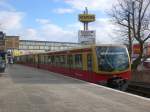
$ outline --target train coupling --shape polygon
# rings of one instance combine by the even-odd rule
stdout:
[[[118,90],[125,91],[127,90],[128,86],[128,81],[127,80],[120,77],[113,77],[107,80],[107,86]]]

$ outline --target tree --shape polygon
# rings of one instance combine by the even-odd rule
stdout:
[[[135,40],[139,43],[140,47],[140,53],[138,57],[133,61],[132,67],[133,69],[137,69],[137,67],[140,63],[141,65],[141,60],[143,57],[143,46],[148,39],[150,38],[150,31],[149,27],[150,23],[150,9],[149,11],[150,5],[150,0],[118,0],[117,6],[116,4],[112,9],[111,16],[114,23],[120,26],[121,32],[123,34],[125,34],[125,37],[128,41],[128,48],[130,56],[131,58],[132,52],[132,46],[133,40]],[[146,33],[149,32],[149,34]]]

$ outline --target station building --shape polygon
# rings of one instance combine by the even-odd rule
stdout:
[[[47,51],[53,51],[66,49],[79,46],[80,45],[79,43],[65,42],[61,42],[47,41],[42,41],[28,40],[19,40],[19,50],[29,50],[42,51],[40,52]]]
[[[44,41],[28,40],[19,40],[19,45],[18,49],[14,49],[13,51],[13,55],[15,56],[27,54],[30,54],[42,52],[55,51],[68,49],[81,46],[82,45],[78,43],[68,42],[60,42],[48,41]]]
[[[12,36],[8,36],[8,38],[6,35],[6,47],[7,51],[10,51],[13,55],[14,56],[22,55],[27,54],[35,53],[44,52],[52,51],[63,50],[72,48],[77,47],[78,47],[82,44],[70,42],[60,42],[48,41],[44,41],[28,40],[18,40],[20,39],[16,36],[17,37]]]
[[[5,34],[2,31],[0,37],[0,50],[3,51],[7,52],[8,54],[8,56],[15,56],[28,54],[35,53],[44,52],[53,51],[62,50],[78,47],[82,45],[80,43],[70,42],[61,42],[49,41],[45,41],[29,40],[20,40],[20,37],[18,36],[9,36]]]

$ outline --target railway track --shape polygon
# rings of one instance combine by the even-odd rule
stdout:
[[[150,98],[150,84],[139,82],[130,82],[129,86],[127,90],[127,92],[138,95],[145,97]]]

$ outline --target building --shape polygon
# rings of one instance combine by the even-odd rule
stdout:
[[[43,52],[54,51],[69,49],[71,48],[83,46],[81,44],[72,42],[60,42],[48,41],[44,41],[28,40],[21,40],[20,41],[19,36],[9,36],[4,34],[6,33],[0,32],[0,51],[4,51],[7,52],[8,56],[9,57],[11,58],[15,56],[27,54]]]
[[[5,39],[5,47],[7,50],[18,49],[19,49],[19,36],[6,36]]]
[[[28,40],[20,40],[19,43],[19,50],[31,50],[46,51],[53,51],[66,49],[79,46],[80,45],[79,43],[67,42],[61,42],[47,41],[42,41]]]
[[[17,52],[19,51],[22,55],[23,54],[27,54],[41,52],[53,51],[62,50],[68,49],[81,46],[82,45],[78,43],[68,42],[61,42],[47,41],[43,41],[27,40],[20,40],[19,43],[19,45],[18,51],[17,50],[16,52],[17,49],[14,51],[18,54],[21,55],[18,53]]]

